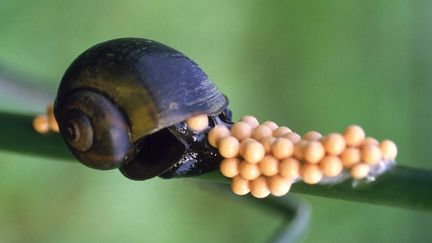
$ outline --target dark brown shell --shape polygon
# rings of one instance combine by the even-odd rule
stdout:
[[[107,169],[116,168],[132,159],[137,149],[137,143],[144,137],[162,129],[183,121],[192,116],[198,114],[218,115],[227,105],[227,101],[197,64],[181,53],[167,46],[151,40],[135,38],[124,38],[112,40],[98,44],[81,54],[70,66],[65,73],[61,81],[55,105],[55,115],[59,125],[61,133],[73,154],[81,161],[88,166],[99,169]],[[84,124],[91,124],[92,138],[86,138],[77,142],[74,130],[79,134],[79,129],[83,129]],[[110,117],[105,112],[114,108],[118,110]],[[85,99],[77,98],[83,94],[87,95]],[[81,125],[71,124],[71,120]],[[74,121],[74,116],[80,119]],[[91,139],[91,146],[87,145]],[[89,109],[89,100],[92,101]],[[122,120],[126,123],[121,125]]]
[[[83,53],[74,61],[63,76],[57,96],[56,117],[62,120],[62,106],[66,98],[72,93],[78,90],[91,90],[104,95],[126,114],[130,124],[132,141],[136,141],[146,135],[177,123],[197,114],[217,115],[227,106],[227,101],[196,63],[178,51],[160,43],[146,39],[132,38],[123,38],[108,41],[94,46]]]

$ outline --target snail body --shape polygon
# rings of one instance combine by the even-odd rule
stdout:
[[[179,168],[188,163],[184,161],[195,162],[201,159],[197,152],[187,152],[191,149],[200,150],[200,146],[207,148],[207,144],[203,144],[205,139],[200,139],[208,131],[189,131],[185,122],[190,117],[203,114],[209,117],[209,125],[213,126],[219,122],[230,122],[230,113],[227,108],[228,103],[226,98],[214,85],[196,63],[181,53],[165,45],[151,40],[136,38],[123,38],[104,42],[92,47],[80,55],[69,67],[61,80],[55,104],[55,115],[59,125],[60,132],[72,154],[84,164],[92,168],[104,170],[118,168],[128,177],[134,179],[144,179],[163,174],[175,168]]]

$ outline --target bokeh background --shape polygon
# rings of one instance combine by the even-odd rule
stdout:
[[[428,1],[256,1],[218,1],[184,0],[152,1],[131,0],[87,1],[82,0],[68,1],[43,0],[35,1],[0,0],[0,67],[17,75],[28,88],[21,91],[1,86],[0,110],[24,113],[44,112],[46,100],[53,99],[56,87],[65,69],[79,53],[98,42],[117,37],[145,37],[165,43],[185,53],[201,65],[215,83],[230,99],[235,118],[248,114],[256,115],[262,121],[270,119],[300,132],[315,129],[325,133],[342,130],[347,124],[361,124],[369,134],[381,139],[390,138],[396,141],[400,149],[399,164],[432,169],[431,137],[432,69],[432,3]],[[74,163],[5,152],[0,150],[0,242],[264,242],[283,222],[282,216],[236,201],[193,180],[167,180],[155,179],[143,182],[128,181],[116,171],[102,172],[91,170]],[[311,206],[312,218],[303,242],[427,242],[431,237],[432,214],[428,213],[300,195],[296,195]],[[46,92],[48,96],[29,103],[32,90]],[[14,142],[31,143],[36,141],[19,141]]]

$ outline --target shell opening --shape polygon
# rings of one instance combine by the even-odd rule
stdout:
[[[167,128],[155,133],[145,137],[143,140],[141,153],[139,155],[141,163],[151,166],[157,166],[161,164],[169,164],[173,162],[176,162],[180,159],[184,152],[185,148],[171,132]]]
[[[139,152],[135,155],[133,159],[120,168],[121,172],[128,178],[136,180],[145,180],[157,176],[173,167],[182,157],[184,155],[185,149],[184,145],[167,129],[163,129],[155,133],[145,136],[139,143]]]

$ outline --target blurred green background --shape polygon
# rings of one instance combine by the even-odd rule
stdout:
[[[0,67],[17,72],[27,83],[48,92],[50,96],[29,103],[25,92],[4,92],[0,98],[0,110],[30,113],[44,112],[46,101],[53,98],[56,87],[65,69],[79,53],[98,42],[117,37],[144,37],[160,41],[183,52],[200,64],[214,82],[229,97],[236,120],[243,115],[252,114],[263,120],[271,119],[302,133],[311,129],[324,132],[341,131],[347,124],[361,124],[369,134],[380,139],[390,138],[396,141],[400,149],[399,164],[432,169],[430,148],[432,88],[432,2],[428,1],[216,1],[141,1],[135,0],[111,1],[60,1],[48,0],[32,1],[0,0]],[[225,196],[192,180],[166,180],[156,179],[143,182],[128,181],[116,171],[106,172],[93,171],[77,164],[4,152],[0,152],[0,242],[264,242],[282,224],[282,217]],[[421,212],[307,196],[297,195],[312,206],[312,218],[304,242],[427,242],[431,236],[432,214]],[[35,141],[19,141],[14,142],[27,143]]]

